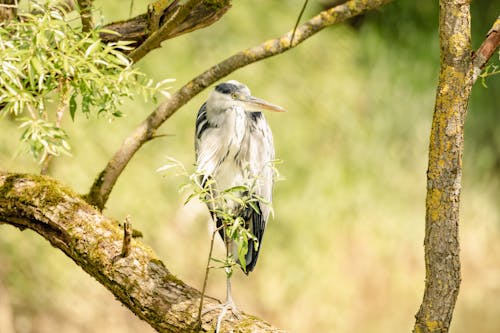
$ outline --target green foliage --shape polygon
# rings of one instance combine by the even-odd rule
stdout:
[[[490,64],[486,66],[479,76],[481,79],[481,83],[483,87],[487,88],[486,79],[491,76],[500,74],[500,69],[498,65],[494,64]]]
[[[128,49],[127,42],[103,44],[99,38],[100,29],[83,34],[79,29],[72,26],[61,9],[44,7],[35,5],[38,14],[26,13],[22,14],[22,20],[10,21],[0,25],[0,106],[0,117],[10,114],[22,121],[21,128],[26,129],[20,139],[29,145],[32,155],[37,158],[64,153],[68,154],[70,149],[65,132],[60,126],[62,114],[67,108],[73,121],[78,110],[87,116],[92,112],[104,115],[109,119],[123,115],[121,109],[124,98],[132,99],[137,93],[146,100],[153,98],[169,80],[162,81],[156,84],[132,66],[131,61],[121,52]],[[49,104],[57,103],[58,115],[55,120],[51,120]]]
[[[48,154],[56,156],[62,154],[66,154],[69,152],[70,148],[69,144],[67,140],[68,138],[64,130],[42,119],[31,119],[23,119],[20,128],[24,128],[21,138],[21,141],[28,143],[31,149],[31,153],[36,158],[40,157],[40,160],[44,160]]]
[[[424,269],[422,250],[428,138],[433,110],[439,58],[437,35],[437,2],[415,1],[396,1],[380,10],[367,14],[360,30],[345,25],[328,28],[291,51],[239,70],[228,77],[246,83],[254,94],[287,107],[288,114],[270,114],[266,117],[273,131],[277,155],[287,162],[279,170],[290,180],[275,185],[273,205],[278,213],[267,227],[264,251],[256,271],[249,278],[235,271],[233,275],[233,296],[240,307],[292,332],[407,332],[422,296]],[[476,84],[467,117],[464,162],[464,186],[461,209],[465,283],[456,312],[455,333],[475,332],[495,333],[500,325],[500,289],[491,284],[500,280],[499,199],[500,113],[500,80],[498,75],[487,79],[488,90]],[[173,135],[152,141],[131,161],[111,197],[105,214],[121,219],[131,213],[137,227],[171,270],[188,283],[199,287],[201,267],[207,262],[201,251],[207,251],[206,208],[193,202],[184,207],[177,185],[185,179],[169,177],[160,182],[150,167],[165,164],[164,154],[177,157],[192,172],[195,113],[206,99],[208,89],[172,117],[160,131]],[[154,332],[133,315],[124,315],[122,306],[110,298],[110,294],[38,235],[3,226],[0,230],[0,279],[7,288],[7,295],[15,304],[16,322],[38,328],[39,333],[59,331],[88,331],[103,332]],[[170,40],[136,65],[159,81],[168,74],[179,78],[177,87],[230,54],[292,29],[302,2],[258,1],[237,1],[220,22],[206,29]],[[146,103],[125,101],[126,118],[109,124],[91,119],[66,130],[78,147],[73,152],[74,158],[54,163],[51,174],[81,192],[85,192],[131,128],[144,119],[145,114],[133,110],[150,108]],[[11,159],[14,149],[8,140],[16,136],[14,123],[0,120],[0,168],[30,172],[36,171],[24,155]],[[471,8],[479,15],[471,21],[477,49],[498,13],[496,1],[474,1]],[[97,1],[105,22],[125,19],[129,8],[121,1]],[[219,299],[224,297],[224,270],[213,270],[206,293]],[[418,11],[400,11],[399,4],[409,7],[433,7],[432,11],[417,17]],[[75,302],[86,310],[86,320],[75,320]],[[303,20],[317,12],[316,2],[310,2]],[[146,4],[135,1],[133,16],[144,12]],[[215,246],[214,257],[224,258],[221,246]],[[389,312],[392,320],[380,320]]]
[[[258,249],[259,244],[258,240],[249,229],[250,227],[247,222],[241,216],[241,212],[249,208],[260,214],[259,203],[270,206],[270,203],[260,196],[256,194],[256,188],[258,176],[252,177],[248,175],[241,185],[234,186],[226,189],[218,189],[216,182],[213,178],[204,175],[198,172],[189,174],[182,163],[170,157],[168,163],[156,171],[165,171],[174,168],[182,170],[178,175],[185,177],[188,181],[181,186],[181,191],[188,194],[185,203],[186,204],[195,197],[208,206],[211,215],[216,223],[219,221],[221,226],[224,230],[224,243],[228,246],[231,242],[237,246],[237,261],[233,256],[229,248],[223,261],[214,257],[210,259],[222,265],[218,268],[224,268],[228,276],[232,275],[234,266],[238,263],[246,272],[246,255],[248,252],[249,242],[253,242],[255,249]],[[278,175],[277,171],[274,167],[275,177]]]

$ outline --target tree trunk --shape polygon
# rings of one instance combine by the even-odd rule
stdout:
[[[470,7],[468,1],[458,0],[441,0],[439,25],[441,56],[441,66],[430,139],[427,184],[425,239],[425,257],[426,277],[423,301],[416,317],[414,333],[426,332],[441,333],[448,332],[461,281],[460,273],[459,240],[458,230],[459,222],[459,209],[461,185],[464,124],[472,83],[471,49],[470,42]]]

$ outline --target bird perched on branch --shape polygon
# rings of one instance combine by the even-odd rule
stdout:
[[[275,156],[272,133],[261,111],[268,111],[285,112],[283,108],[252,96],[248,86],[234,80],[217,85],[206,101],[199,110],[196,121],[196,131],[195,144],[197,171],[200,175],[201,186],[211,182],[214,191],[220,192],[230,188],[244,188],[250,190],[255,197],[260,198],[251,205],[243,205],[237,200],[228,200],[227,207],[245,222],[245,226],[254,236],[253,240],[248,240],[244,261],[237,259],[241,257],[241,243],[229,238],[225,229],[228,227],[216,213],[223,207],[216,207],[217,203],[208,201],[207,204],[226,246],[227,256],[232,255],[246,274],[254,269],[260,252],[262,239],[271,208],[272,191],[274,170],[273,163]],[[230,279],[230,273],[227,277],[227,302],[234,306],[231,296]],[[240,193],[241,197],[249,193]]]

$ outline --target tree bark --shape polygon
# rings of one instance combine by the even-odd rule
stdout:
[[[7,21],[13,19],[17,17],[17,10],[16,1],[14,0],[0,0],[0,22],[5,21]]]
[[[218,311],[211,311],[202,317],[202,328],[197,328],[197,316],[200,297],[200,292],[181,281],[172,274],[168,270],[149,247],[136,240],[131,240],[128,257],[117,259],[122,254],[123,232],[117,222],[106,217],[86,202],[78,195],[49,177],[6,173],[0,172],[0,224],[10,224],[22,230],[27,228],[33,230],[49,241],[53,246],[61,250],[86,272],[112,292],[115,297],[139,317],[147,322],[159,332],[186,332],[213,331],[217,320]],[[249,332],[275,332],[280,331],[267,323],[253,316],[242,314],[241,318],[237,319],[228,315],[224,321],[222,331]],[[221,303],[212,298],[205,298],[204,310]]]
[[[150,5],[147,13],[142,14],[128,20],[110,23],[103,28],[117,32],[119,35],[103,32],[100,36],[104,43],[116,42],[122,40],[135,42],[129,46],[135,47],[129,55],[134,62],[137,62],[154,49],[160,47],[162,41],[173,38],[186,33],[209,26],[219,20],[227,11],[231,6],[231,0],[191,0],[184,2],[180,2],[177,0],[165,1],[167,0],[158,0]]]
[[[426,218],[424,239],[426,276],[423,301],[417,314],[414,333],[426,332],[441,333],[448,332],[461,281],[460,272],[459,243],[459,210],[462,170],[462,159],[464,136],[464,124],[472,83],[470,20],[469,2],[462,0],[441,0],[439,24],[441,56],[441,66],[430,139],[427,178]]]
[[[82,31],[84,32],[88,32],[94,28],[93,20],[92,15],[93,0],[78,0],[78,5],[81,19],[82,27]]]
[[[486,65],[489,60],[493,54],[498,48],[500,44],[500,16],[498,16],[492,27],[488,32],[485,39],[477,51],[473,54],[473,62],[474,68],[473,81],[475,82],[479,76],[482,70]]]

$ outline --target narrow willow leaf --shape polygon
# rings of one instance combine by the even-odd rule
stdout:
[[[242,242],[238,244],[238,258],[239,262],[242,267],[245,272],[246,270],[246,255],[248,252],[248,239],[246,236],[246,234],[242,234],[241,241]]]
[[[261,214],[258,204],[254,201],[248,201],[248,204],[256,213]]]
[[[97,40],[89,46],[85,52],[84,57],[87,58],[101,43],[101,41],[99,40]]]
[[[69,110],[71,118],[74,122],[75,118],[75,114],[77,109],[76,94],[72,93],[70,98],[69,101]]]

